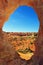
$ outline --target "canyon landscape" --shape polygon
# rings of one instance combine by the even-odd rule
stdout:
[[[43,0],[0,0],[0,65],[43,65]],[[11,14],[20,6],[22,6],[23,5],[29,6],[33,7],[36,12],[38,16],[39,22],[40,24],[39,29],[37,35],[36,33],[34,37],[34,35],[30,36],[28,36],[32,34],[27,35],[29,34],[22,33],[24,34],[20,34],[14,33],[16,34],[12,33],[6,33],[2,31],[2,28],[4,24],[8,19]],[[31,55],[30,58],[27,59],[28,56],[26,53],[29,53],[27,52],[32,53],[32,55],[30,54]],[[23,56],[27,55],[26,57]],[[35,44],[32,43],[33,41],[34,43]],[[25,42],[26,45],[24,45]],[[35,39],[36,37],[36,41]],[[19,44],[18,42],[19,40]],[[31,44],[30,42],[31,40]],[[14,44],[15,43],[17,44]]]
[[[23,65],[27,64],[28,65],[28,61],[31,60],[32,62],[31,58],[34,54],[35,50],[35,42],[37,38],[37,33],[32,33],[26,32],[28,33],[24,32],[14,32],[16,33],[10,32],[12,33],[8,32],[3,32],[3,46],[4,46],[3,50],[0,51],[0,64],[3,64],[1,65],[5,64],[9,65],[7,64],[12,65],[20,65],[18,64]],[[3,60],[4,59],[3,63],[1,60],[2,59]],[[0,47],[1,49],[1,44]],[[9,64],[9,62],[10,62],[10,63]],[[17,62],[18,62],[18,63],[17,64]]]

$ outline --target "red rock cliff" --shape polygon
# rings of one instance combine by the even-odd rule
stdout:
[[[43,61],[43,0],[0,0],[0,34],[1,40],[0,38],[0,43],[2,47],[0,47],[2,49],[3,48],[3,44],[1,43],[3,43],[2,39],[3,35],[2,34],[2,30],[3,24],[4,24],[7,19],[8,21],[8,19],[10,15],[11,14],[12,14],[15,9],[20,6],[25,5],[33,7],[38,15],[39,21],[40,21],[40,25],[38,35],[38,39],[36,41],[35,46],[36,44],[36,49],[35,53],[36,53],[34,56],[36,59],[41,59],[39,60],[40,62],[38,63],[42,63],[41,65],[43,64],[42,61]],[[37,57],[35,57],[35,56],[36,56]],[[34,62],[34,61],[33,60],[33,62]],[[35,63],[36,63],[36,62],[35,61]]]

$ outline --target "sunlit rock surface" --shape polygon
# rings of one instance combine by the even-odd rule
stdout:
[[[1,55],[0,55],[0,65],[6,65],[7,64],[7,65],[26,65],[27,62],[27,65],[37,65],[40,64],[40,65],[43,65],[43,0],[0,0],[0,54],[3,54],[4,55],[4,58],[1,57]],[[36,46],[36,50],[34,56],[32,57],[33,61],[31,60],[30,61],[25,61],[25,60],[20,59],[20,57],[18,55],[15,51],[14,49],[12,49],[12,46],[9,47],[9,44],[7,45],[7,43],[4,43],[4,40],[3,40],[3,32],[2,32],[2,28],[5,21],[8,20],[9,17],[11,13],[12,14],[15,9],[20,6],[22,6],[22,5],[27,5],[27,6],[30,6],[33,7],[38,15],[38,17],[40,22],[40,27],[39,27],[38,37],[37,40],[36,39],[35,46]],[[16,60],[14,60],[14,58],[16,58]],[[3,54],[4,51],[4,54]],[[15,56],[13,57],[13,56]],[[9,57],[11,57],[9,58]],[[17,54],[17,55],[16,54]],[[12,59],[13,58],[13,59]]]

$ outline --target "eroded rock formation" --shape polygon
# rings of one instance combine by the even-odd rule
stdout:
[[[2,46],[0,47],[0,52],[1,52],[1,50],[3,50],[4,46],[3,46],[4,43],[3,43],[3,34],[2,34],[2,27],[3,27],[3,25],[7,19],[7,21],[10,15],[11,14],[13,13],[13,11],[15,11],[16,8],[23,5],[27,5],[27,6],[30,6],[33,7],[38,15],[38,17],[40,22],[39,32],[38,32],[38,37],[36,41],[35,46],[36,46],[36,50],[34,56],[32,57],[32,59],[36,59],[35,61],[33,60],[33,63],[31,63],[31,65],[37,65],[36,63],[38,63],[39,64],[40,63],[40,65],[43,65],[43,62],[42,62],[43,61],[43,0],[0,0],[0,45]],[[3,63],[4,62],[4,59],[3,60],[0,58],[0,63],[2,62]],[[4,65],[6,65],[6,61]],[[10,62],[13,63],[14,61]],[[0,64],[0,65],[3,65],[3,64]],[[25,65],[24,63],[23,65]],[[10,54],[10,53],[9,53]],[[42,64],[41,63],[42,63]],[[9,65],[10,65],[10,64]],[[11,64],[12,65],[12,64]],[[14,65],[14,64],[13,64]],[[18,64],[17,64],[18,65]],[[20,64],[19,64],[20,65]],[[22,64],[21,64],[22,65]],[[29,65],[29,64],[28,64]]]

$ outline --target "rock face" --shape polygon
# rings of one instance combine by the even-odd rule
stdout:
[[[43,65],[43,62],[42,62],[43,61],[43,0],[0,0],[0,45],[2,46],[0,47],[0,52],[1,52],[1,50],[3,51],[3,48],[4,48],[4,44],[3,44],[3,34],[2,34],[2,28],[5,21],[8,20],[9,17],[11,13],[12,14],[13,12],[18,7],[24,5],[33,7],[38,15],[38,17],[40,22],[40,27],[39,27],[38,37],[35,43],[36,49],[34,56],[32,58],[33,59],[33,63],[31,63],[31,65],[38,65],[38,64]],[[0,58],[0,63],[2,62],[3,63],[4,62],[4,59],[3,60]],[[15,65],[20,65],[20,63]],[[14,60],[11,63],[13,63],[14,62]],[[6,61],[4,65],[6,65]],[[23,65],[27,65],[25,63]],[[3,65],[3,64],[0,64],[0,65]],[[12,64],[9,64],[9,65],[12,65]],[[28,65],[30,65],[29,63]],[[34,61],[35,58],[35,61]],[[9,53],[10,54],[10,53]],[[16,61],[16,60],[15,60]],[[20,61],[20,60],[19,60]],[[17,61],[18,62],[18,61]],[[42,64],[41,63],[42,63]],[[7,64],[8,65],[8,64]],[[13,65],[14,65],[14,64]],[[22,65],[22,64],[21,64]]]

